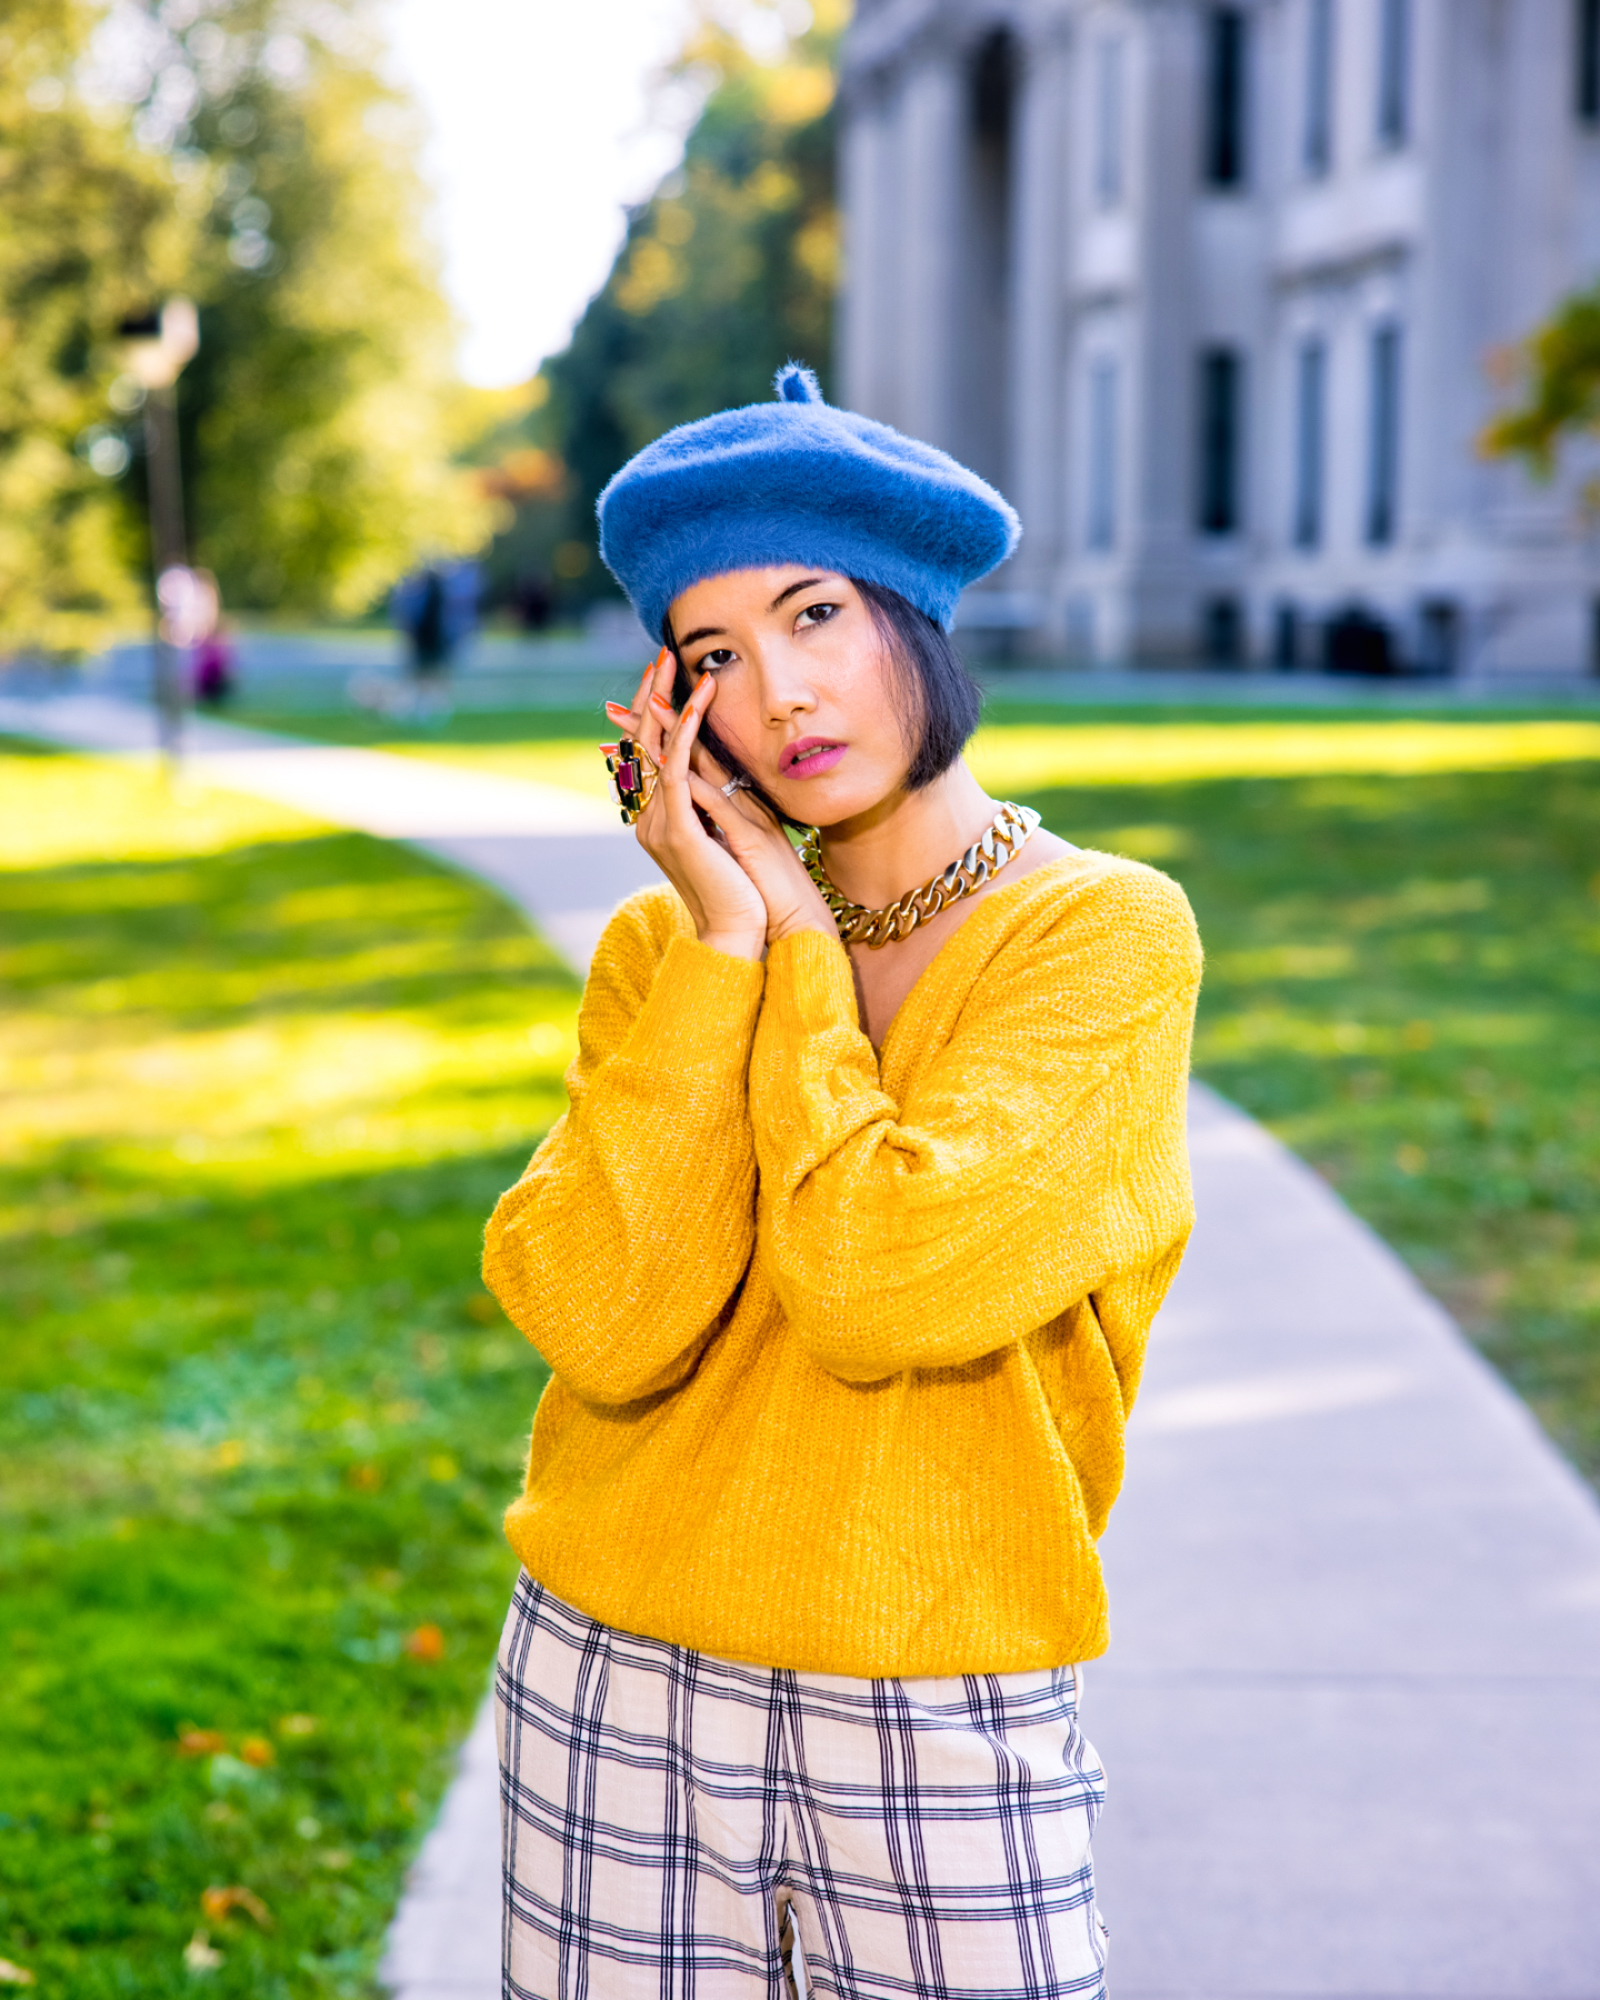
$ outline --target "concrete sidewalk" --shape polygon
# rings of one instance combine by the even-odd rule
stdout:
[[[1190,1118],[1200,1226],[1158,1329],[1132,1435],[1128,1484],[1106,1542],[1116,1642],[1087,1673],[1087,1725],[1110,1770],[1111,1796],[1097,1850],[1119,2000],[1600,2000],[1600,1508],[1398,1260],[1301,1164],[1240,1114],[1197,1086]],[[559,818],[564,795],[496,780],[496,826],[472,822],[463,793],[429,789],[438,766],[361,752],[364,791],[337,792],[306,774],[336,770],[319,752],[216,732],[198,742],[200,774],[303,804],[326,817],[411,839],[497,883],[581,961],[606,906],[651,872],[628,835]],[[492,2000],[499,1990],[493,1746],[482,1717],[392,1934],[385,1978],[407,2000]],[[89,717],[0,703],[0,727],[82,743]]]

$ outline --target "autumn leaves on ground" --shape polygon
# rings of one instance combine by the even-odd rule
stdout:
[[[0,1676],[0,1959],[44,1995],[367,1995],[401,1879],[485,1681],[512,1573],[499,1528],[543,1374],[475,1280],[482,1219],[560,1104],[577,984],[504,905],[416,857],[221,794],[171,796],[137,769],[0,747],[0,1302]],[[1600,761],[1587,739],[1376,733],[1331,752],[1313,717],[1288,720],[1204,718],[1084,716],[1111,736],[1063,732],[1063,714],[1012,712],[976,752],[1069,838],[1151,859],[1185,883],[1209,947],[1196,1067],[1302,1151],[1449,1302],[1590,1477],[1600,1468]],[[593,736],[582,716],[460,718],[434,752],[554,779]]]

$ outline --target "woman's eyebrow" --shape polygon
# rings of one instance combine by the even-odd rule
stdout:
[[[725,636],[727,628],[711,627],[703,627],[695,630],[679,638],[677,642],[680,649],[684,649],[706,638],[713,636]]]
[[[769,607],[769,612],[774,612],[796,593],[823,582],[827,579],[821,575],[815,575],[798,580],[787,587],[774,599]]]

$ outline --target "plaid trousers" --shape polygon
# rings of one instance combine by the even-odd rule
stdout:
[[[504,2000],[890,2000],[1102,2000],[1106,1937],[1095,1908],[1090,1838],[1104,1795],[1103,1772],[1078,1726],[1075,1669],[945,1678],[863,1680],[744,1665],[607,1628],[561,1602],[524,1574],[516,1588],[501,1644],[496,1683],[503,1814]]]

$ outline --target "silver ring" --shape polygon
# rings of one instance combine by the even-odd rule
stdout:
[[[721,795],[730,799],[736,792],[749,786],[751,781],[743,777],[735,777],[719,789]]]

